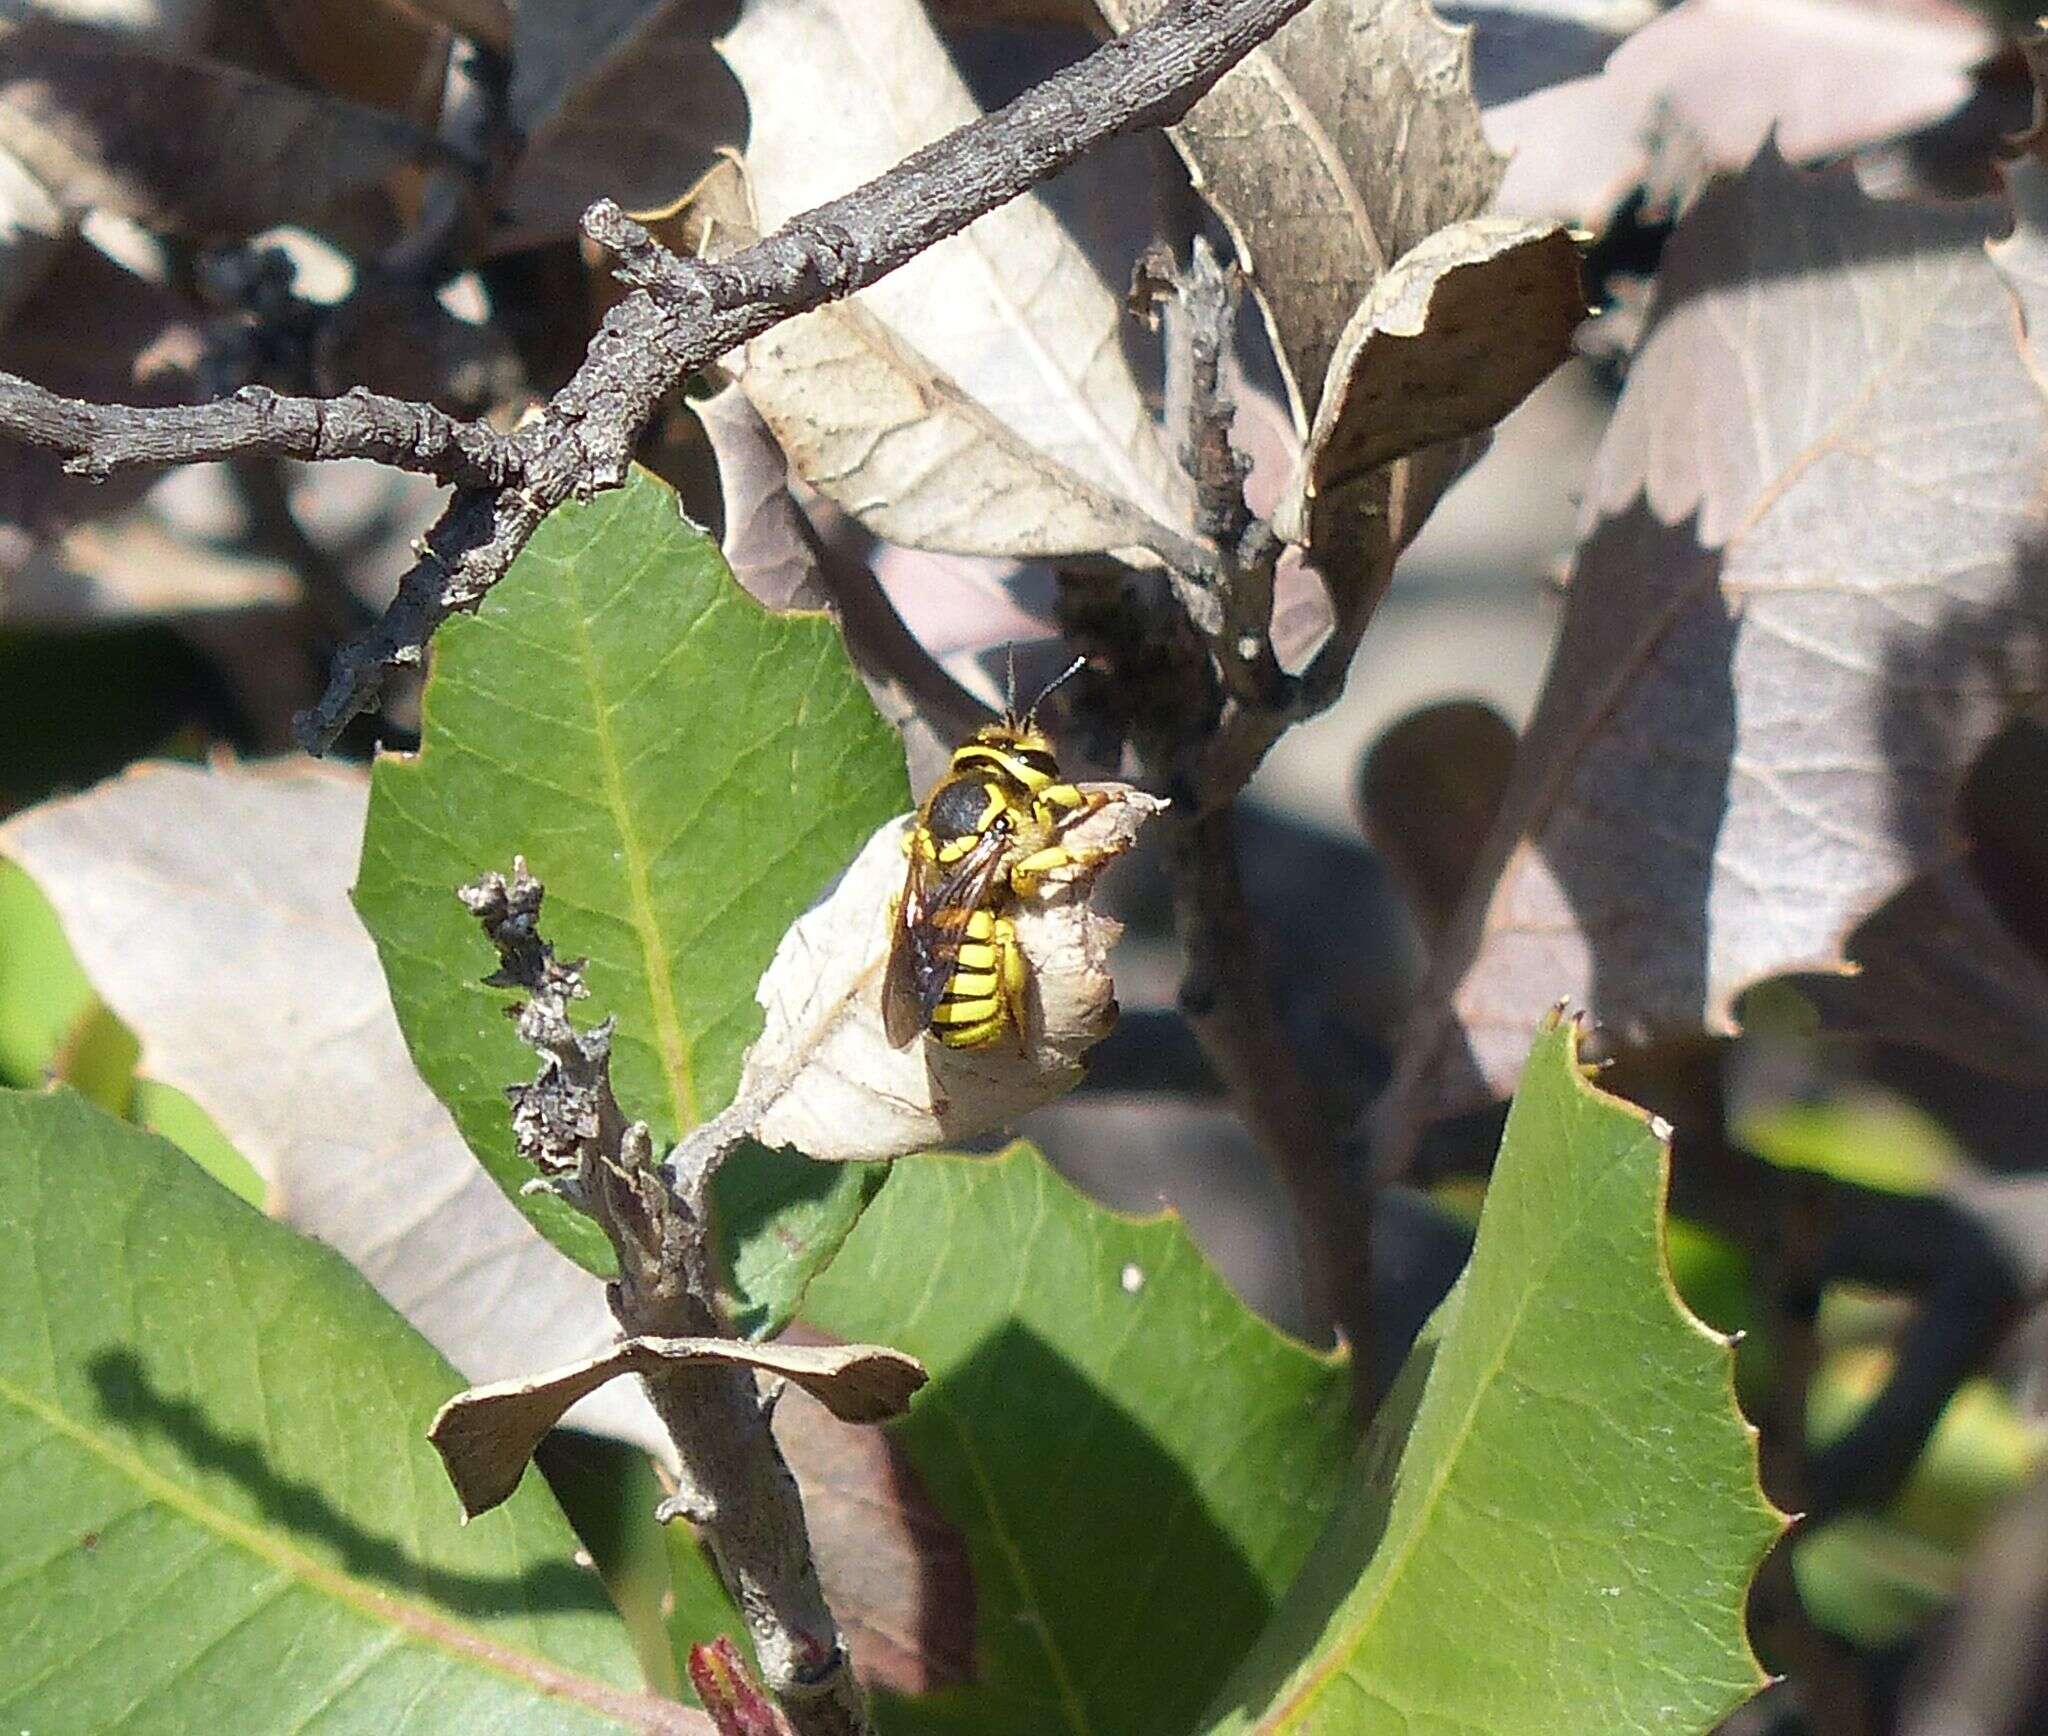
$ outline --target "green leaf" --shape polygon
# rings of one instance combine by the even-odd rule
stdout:
[[[107,1731],[138,1717],[154,1732],[341,1727],[389,1732],[518,1727],[578,1731],[657,1726],[670,1712],[632,1692],[633,1655],[595,1580],[573,1564],[574,1536],[536,1478],[498,1512],[464,1528],[422,1429],[458,1379],[342,1259],[250,1210],[166,1144],[64,1092],[0,1094],[0,1454],[11,1468],[0,1489],[8,1565],[0,1591],[0,1717],[9,1729]]]
[[[13,862],[0,857],[0,1084],[35,1085],[47,1078],[65,1041],[99,1002],[69,946],[55,912],[29,875]]]
[[[1262,1626],[1332,1507],[1351,1449],[1346,1366],[1281,1335],[1234,1298],[1173,1216],[1137,1221],[1094,1204],[1057,1177],[1033,1150],[1017,1146],[998,1158],[928,1156],[900,1165],[805,1302],[804,1321],[844,1338],[881,1337],[924,1361],[932,1380],[893,1431],[941,1514],[965,1536],[973,1577],[975,1683],[882,1702],[884,1731],[1169,1736],[1184,1730]],[[914,1640],[920,1629],[878,1622]]]
[[[502,1013],[508,993],[482,985],[492,961],[454,888],[522,853],[547,886],[546,932],[564,956],[588,956],[591,1006],[618,1019],[613,1076],[624,1107],[669,1141],[727,1103],[761,1016],[752,995],[779,938],[879,824],[909,805],[900,745],[867,700],[833,624],[822,616],[768,614],[739,588],[712,541],[682,518],[667,487],[637,470],[628,485],[552,514],[476,617],[451,620],[438,634],[418,756],[382,759],[375,772],[356,901],[378,945],[413,1057],[488,1171],[555,1243],[594,1271],[609,1271],[611,1254],[593,1223],[547,1199],[519,1198],[528,1173],[515,1154],[503,1091],[533,1066]],[[858,1212],[874,1177],[837,1170],[820,1179],[800,1158],[742,1154],[749,1237],[776,1236],[775,1258],[728,1247],[751,1323],[773,1330]],[[788,1224],[764,1201],[787,1195],[797,1210]]]
[[[1670,1285],[1661,1242],[1667,1156],[1661,1128],[1642,1112],[1590,1086],[1577,1067],[1574,1025],[1553,1020],[1534,1046],[1515,1096],[1468,1270],[1426,1329],[1388,1399],[1344,1505],[1274,1625],[1211,1712],[1210,1731],[1398,1733],[1705,1732],[1764,1683],[1742,1625],[1746,1587],[1783,1525],[1758,1484],[1753,1434],[1733,1404],[1728,1343],[1687,1313]]]
[[[55,910],[30,875],[12,860],[0,857],[0,1085],[32,1086],[53,1075],[83,1090],[94,1101],[171,1140],[224,1185],[259,1207],[265,1190],[253,1168],[191,1099],[174,1088],[134,1075],[137,1047],[132,1037],[97,996],[69,944]],[[113,1061],[95,1087],[79,1064],[102,1058]]]
[[[128,1120],[172,1142],[216,1181],[251,1205],[263,1209],[268,1190],[262,1177],[244,1154],[228,1139],[210,1115],[182,1091],[151,1079],[136,1079]]]

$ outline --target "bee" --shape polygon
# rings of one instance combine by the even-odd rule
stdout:
[[[891,1043],[901,1049],[924,1031],[950,1050],[989,1048],[1008,1034],[1023,1042],[1030,971],[1009,912],[1017,900],[1034,897],[1052,872],[1086,866],[1094,857],[1060,842],[1063,831],[1107,800],[1098,792],[1084,792],[1062,777],[1049,739],[1036,723],[1038,707],[1049,693],[1086,664],[1082,658],[1049,683],[1021,716],[1015,710],[1014,677],[1004,718],[981,728],[953,753],[948,769],[927,795],[904,840],[909,872],[892,914],[890,950],[883,988],[884,1027]]]

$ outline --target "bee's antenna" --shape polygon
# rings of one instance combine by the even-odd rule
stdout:
[[[1081,655],[1044,686],[1032,703],[1023,720],[1028,725],[1034,725],[1039,707],[1052,692],[1087,666],[1088,659]]]
[[[1017,694],[1016,683],[1015,652],[1015,643],[1013,639],[1006,647],[1006,701],[1005,716],[1014,721],[1018,716],[1016,701]]]

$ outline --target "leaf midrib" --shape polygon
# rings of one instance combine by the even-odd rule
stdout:
[[[1529,1307],[1586,1223],[1590,1196],[1596,1189],[1582,1190],[1569,1226],[1551,1242],[1550,1258],[1528,1278],[1500,1335],[1499,1346],[1479,1371],[1470,1400],[1416,1510],[1416,1519],[1399,1545],[1372,1599],[1330,1647],[1327,1658],[1260,1729],[1279,1731],[1290,1727],[1298,1712],[1306,1710],[1365,1640],[1385,1610],[1462,1459],[1483,1404],[1501,1374]]]
[[[571,611],[578,659],[589,697],[599,770],[607,805],[617,826],[633,927],[641,943],[653,1026],[678,1133],[695,1127],[700,1121],[689,1044],[681,1029],[677,1011],[676,990],[652,895],[650,873],[642,840],[631,822],[632,809],[626,798],[623,770],[600,682],[588,611],[581,606],[581,586],[578,582],[579,606]]]

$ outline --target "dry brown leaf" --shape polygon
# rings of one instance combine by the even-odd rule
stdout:
[[[1145,518],[1176,530],[1187,521],[1187,484],[1169,457],[1120,347],[1124,307],[1040,201],[1029,195],[1011,202],[864,291],[845,316],[829,308],[788,323],[748,351],[746,387],[808,481],[893,540],[978,553],[1099,551]],[[875,175],[979,113],[917,0],[751,0],[722,49],[747,92],[752,118],[745,160],[762,231]],[[785,400],[815,366],[817,393],[793,410]],[[801,371],[771,392],[762,372],[771,366]],[[794,438],[791,422],[800,411],[815,437]]]
[[[313,222],[345,196],[371,186],[399,165],[434,154],[432,138],[378,110],[321,95],[112,32],[38,18],[0,25],[0,146],[11,152],[61,200],[74,208],[103,207],[162,230],[205,236],[239,236],[291,222]]]
[[[335,1248],[471,1380],[506,1376],[550,1357],[569,1361],[608,1346],[615,1331],[597,1281],[544,1241],[475,1162],[444,1108],[419,1079],[402,1040],[375,949],[349,902],[367,802],[367,780],[357,771],[293,762],[241,769],[145,766],[82,794],[19,813],[0,828],[0,852],[24,867],[54,906],[90,982],[141,1043],[140,1071],[191,1095],[267,1181],[272,1213]],[[575,1423],[659,1452],[667,1438],[640,1395],[621,1385],[594,1397]]]
[[[1387,863],[1426,936],[1433,941],[1449,921],[1465,891],[1500,808],[1515,753],[1516,737],[1512,725],[1490,704],[1474,699],[1434,703],[1402,716],[1380,735],[1360,769],[1357,806],[1362,832]]]
[[[723,513],[722,553],[741,585],[764,606],[777,610],[828,609],[832,601],[820,578],[810,529],[789,487],[789,462],[775,436],[737,386],[727,386],[709,398],[692,400],[689,406],[701,425],[716,461]]]
[[[818,1161],[855,1161],[891,1158],[979,1136],[1064,1093],[1081,1080],[1083,1056],[1111,1029],[1116,1010],[1107,954],[1121,926],[1092,908],[1092,874],[1069,877],[1011,911],[1032,973],[1029,1028],[1020,1044],[1004,1040],[980,1050],[951,1050],[923,1037],[897,1049],[885,1034],[881,990],[891,934],[891,903],[903,885],[905,819],[880,827],[827,898],[790,927],[756,993],[767,1014],[763,1033],[748,1054],[736,1103],[769,1102],[749,1129],[765,1145],[791,1147]],[[1162,802],[1124,784],[1092,785],[1111,797],[1103,808],[1067,829],[1062,840],[1079,848],[1120,854]]]
[[[43,279],[0,333],[0,367],[69,397],[153,405],[189,401],[199,395],[195,373],[202,340],[199,316],[171,291],[117,265],[88,243],[75,237],[62,246]],[[10,441],[0,453],[0,564],[11,568],[28,559],[33,541],[57,537],[78,520],[114,514],[140,498],[158,479],[147,472],[128,472],[100,484],[64,473],[62,457]]]
[[[1157,528],[1134,503],[1090,482],[1007,425],[856,297],[782,324],[723,362],[805,481],[876,534],[909,548],[987,556],[1042,556],[1143,548]],[[758,234],[747,175],[736,161],[726,160],[693,190],[676,220],[676,236],[693,250],[722,255],[750,243]]]
[[[482,45],[502,54],[510,49],[513,32],[512,16],[509,0],[409,0],[416,9],[438,19]]]
[[[493,244],[507,250],[574,233],[585,207],[603,195],[634,211],[670,204],[706,171],[719,147],[737,145],[746,129],[746,106],[712,39],[733,15],[732,0],[576,0],[571,6],[523,7],[517,14],[512,109],[528,140],[499,195],[504,218]]]
[[[1774,128],[1777,148],[1793,161],[1815,160],[1916,130],[1947,115],[1971,94],[1970,69],[1995,49],[1995,36],[1983,17],[1964,5],[1927,3],[1887,8],[1827,0],[1685,0],[1620,44],[1597,75],[1556,85],[1487,112],[1487,133],[1511,158],[1497,201],[1502,210],[1599,227],[1642,178],[1650,161],[1650,136],[1677,123],[1704,148],[1708,168],[1734,170],[1747,163]]]
[[[819,1403],[791,1390],[777,1404],[774,1425],[777,1441],[803,1492],[806,1518],[826,1599],[838,1618],[859,1676],[870,1687],[900,1694],[925,1694],[976,1680],[974,1580],[967,1541],[934,1504],[909,1456],[888,1431],[841,1422]]]
[[[1328,548],[1333,528],[1319,523],[1321,502],[1398,459],[1428,447],[1469,439],[1491,428],[1566,359],[1573,331],[1587,315],[1577,245],[1561,227],[1478,216],[1439,229],[1412,249],[1376,281],[1341,337],[1310,433],[1296,491],[1276,517],[1276,528],[1288,541]]]
[[[467,1519],[487,1512],[511,1496],[541,1440],[572,1406],[624,1374],[647,1375],[690,1365],[745,1368],[786,1380],[820,1400],[835,1416],[849,1422],[878,1423],[900,1415],[928,1376],[916,1358],[881,1345],[756,1344],[728,1338],[640,1336],[624,1339],[606,1352],[544,1374],[471,1388],[449,1400],[434,1418],[427,1435],[440,1453]]]
[[[1741,179],[1711,189],[1669,244],[1649,330],[1590,481],[1591,532],[1577,554],[1559,647],[1474,890],[1448,936],[1383,1113],[1394,1152],[1428,1118],[1508,1091],[1541,1012],[1563,995],[1584,1001],[1622,1043],[1731,1027],[1736,996],[1778,973],[1847,970],[1851,930],[1961,852],[1953,805],[1972,757],[1994,731],[2048,688],[2042,473],[2048,457],[2047,371],[2024,334],[2048,329],[2047,171],[2028,164],[2018,233],[1986,250],[2006,217],[1993,201],[1941,206],[1870,201],[1847,170],[1809,177],[1768,152]],[[1886,1010],[1890,1028],[1979,1066],[2030,1065],[2031,1040],[1983,1053],[1973,974],[2019,944],[1995,924],[1978,923],[1966,947],[1953,926],[1906,971],[1921,987]]]
[[[1483,210],[1500,178],[1501,161],[1486,141],[1469,84],[1469,32],[1443,25],[1424,0],[1317,0],[1228,73],[1171,133],[1198,186],[1228,224],[1264,309],[1292,391],[1298,426],[1308,429],[1340,338],[1372,282],[1433,231]],[[1120,31],[1153,16],[1165,0],[1102,0],[1102,11]]]
[[[266,0],[272,23],[301,70],[322,89],[403,117],[416,126],[432,130],[438,118],[453,34],[445,23],[433,19],[408,0]]]

